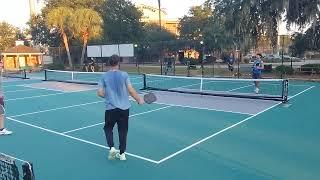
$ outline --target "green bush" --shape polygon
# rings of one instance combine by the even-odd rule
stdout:
[[[54,64],[49,64],[45,66],[45,69],[58,70],[64,70],[65,68],[64,64],[60,63],[52,63]]]
[[[280,65],[282,66],[277,66],[275,70],[278,74],[283,74],[292,75],[294,73],[294,69],[290,66]]]
[[[320,64],[306,64],[301,66],[301,71],[305,73],[312,74],[312,72],[315,72],[316,74],[320,74]]]

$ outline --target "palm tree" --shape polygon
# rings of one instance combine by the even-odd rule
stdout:
[[[95,11],[91,9],[80,8],[75,11],[72,16],[72,23],[71,28],[74,35],[76,37],[83,40],[83,46],[81,58],[80,63],[82,66],[84,59],[85,51],[89,40],[91,39],[95,39],[100,37],[102,33],[102,29],[103,21],[100,15]]]
[[[69,64],[70,67],[73,67],[73,65],[70,52],[67,33],[69,32],[70,28],[70,22],[71,14],[73,13],[71,9],[66,7],[58,7],[53,9],[48,13],[47,18],[47,24],[49,28],[50,29],[54,29],[58,31],[62,37],[67,53]]]

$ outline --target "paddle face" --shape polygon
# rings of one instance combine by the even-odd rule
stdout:
[[[157,99],[157,98],[154,93],[150,92],[144,95],[144,101],[148,104],[150,104],[158,100]]]

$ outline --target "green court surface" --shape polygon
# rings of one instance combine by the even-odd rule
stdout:
[[[319,141],[320,135],[319,126],[320,84],[314,82],[290,81],[289,90],[289,99],[287,103],[275,102],[257,113],[249,114],[193,107],[169,105],[162,103],[141,106],[133,102],[130,111],[130,119],[127,150],[127,161],[123,162],[117,160],[111,161],[107,160],[108,150],[103,132],[104,116],[104,104],[103,99],[97,97],[96,90],[91,90],[75,92],[65,92],[34,88],[32,84],[42,82],[42,80],[26,80],[8,81],[3,83],[6,102],[6,127],[14,132],[13,135],[0,137],[0,152],[32,162],[37,180],[74,180],[135,179],[162,180],[167,179],[243,179],[320,179],[320,145]],[[244,83],[229,85],[222,84],[216,88],[226,91],[235,89],[240,92],[247,88]],[[142,87],[142,77],[133,77],[131,81],[137,89]],[[114,129],[116,146],[117,144],[117,130]],[[173,82],[179,86],[184,86],[184,83]]]

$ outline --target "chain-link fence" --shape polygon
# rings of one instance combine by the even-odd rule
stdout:
[[[301,57],[292,57],[292,38],[289,36],[279,36],[272,40],[266,37],[255,38],[255,37],[234,38],[229,44],[223,44],[218,42],[212,43],[206,41],[194,40],[179,40],[156,42],[142,42],[134,43],[134,57],[127,58],[123,57],[120,65],[120,69],[128,72],[138,74],[145,73],[169,75],[194,76],[215,77],[252,78],[252,69],[257,53],[261,53],[263,57],[263,76],[273,78],[285,78],[289,77],[296,78],[320,78],[320,58],[311,60]],[[68,60],[65,49],[61,47],[49,47],[48,54],[53,57],[53,62],[68,65]],[[71,56],[74,66],[72,70],[84,71],[85,70],[80,63],[82,47],[70,47]],[[106,71],[108,68],[108,58],[95,58],[96,71]],[[318,57],[316,52],[311,56],[309,51],[305,57]]]

